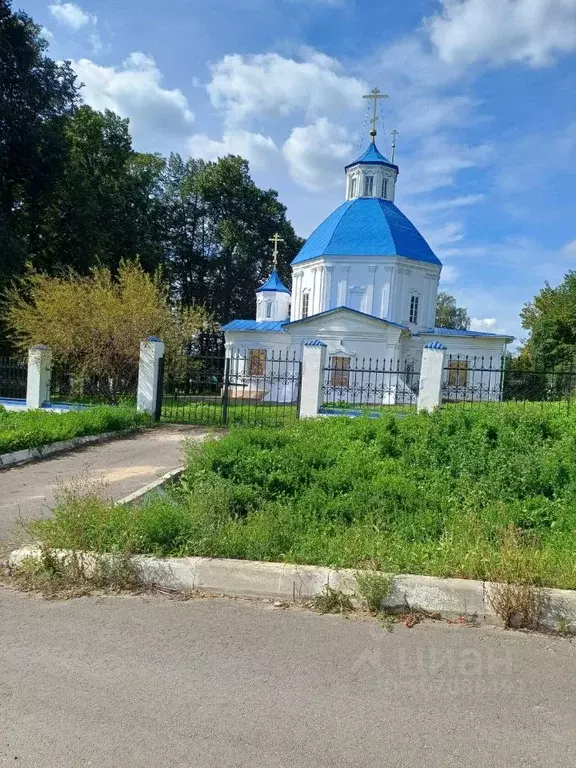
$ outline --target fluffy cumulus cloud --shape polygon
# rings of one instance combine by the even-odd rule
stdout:
[[[87,25],[93,25],[97,23],[97,19],[96,15],[84,11],[81,7],[74,3],[70,2],[64,2],[61,0],[57,0],[48,6],[50,12],[55,19],[61,24],[68,27],[73,30],[76,31]]]
[[[253,168],[259,169],[268,168],[276,164],[281,157],[279,149],[271,138],[258,133],[253,133],[243,130],[226,131],[220,141],[212,139],[204,134],[196,134],[190,137],[187,142],[187,149],[192,157],[199,157],[208,160],[215,160],[220,157],[230,154],[242,156],[250,162]]]
[[[367,86],[360,79],[345,75],[341,64],[335,59],[312,50],[304,50],[300,59],[286,58],[276,53],[248,55],[233,54],[225,56],[211,67],[211,80],[206,87],[212,104],[225,113],[227,124],[239,124],[256,116],[286,116],[295,112],[303,112],[308,120],[357,107]]]
[[[288,165],[291,177],[300,185],[312,191],[324,190],[340,183],[344,189],[343,166],[352,159],[352,145],[346,130],[332,123],[327,118],[320,118],[312,124],[294,128],[283,146],[283,153]]]
[[[136,139],[159,135],[177,136],[187,135],[194,120],[194,115],[189,107],[188,100],[179,89],[167,89],[162,86],[162,76],[153,58],[141,52],[133,52],[118,68],[101,66],[88,59],[73,60],[72,65],[78,76],[78,80],[84,84],[82,92],[84,101],[99,110],[110,109],[130,119],[132,132]]]
[[[497,329],[497,322],[496,318],[490,317],[480,318],[474,317],[471,318],[470,329],[475,331],[490,332],[494,333],[498,332]]]
[[[440,59],[446,63],[467,65],[480,61],[502,64],[511,61],[521,62],[536,67],[550,65],[556,56],[576,50],[576,0],[442,0],[442,11],[427,20],[427,28],[432,42],[437,49]]]

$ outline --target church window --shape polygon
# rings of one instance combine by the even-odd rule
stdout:
[[[419,296],[412,295],[410,301],[409,323],[418,323]]]
[[[267,300],[266,305],[266,309],[265,314],[266,318],[271,318],[272,314],[272,302]]]
[[[302,310],[301,315],[302,319],[307,318],[309,313],[309,294],[310,293],[306,292],[302,294]]]
[[[365,176],[364,181],[364,196],[373,196],[373,190],[374,180],[373,176]]]
[[[451,387],[466,387],[468,383],[469,368],[467,360],[451,360],[448,365],[448,385]]]
[[[335,356],[331,358],[331,386],[336,387],[348,387],[350,379],[350,357]]]
[[[351,198],[355,197],[356,191],[356,178],[352,177],[350,180],[349,187],[349,197]]]
[[[384,177],[382,184],[382,197],[387,198],[388,179]]]
[[[265,376],[266,350],[262,349],[249,349],[249,376]]]

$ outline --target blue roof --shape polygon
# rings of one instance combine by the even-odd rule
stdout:
[[[384,164],[398,170],[398,167],[392,163],[379,151],[374,142],[372,142],[364,153],[354,162],[347,165],[346,169],[359,164]]]
[[[444,345],[438,341],[432,341],[430,342],[424,346],[425,349],[440,350],[445,350],[447,349],[445,345]]]
[[[234,320],[222,326],[222,331],[246,331],[269,332],[283,332],[283,328],[287,323],[289,321],[266,321],[244,320],[237,319],[239,320]]]
[[[275,268],[267,281],[263,285],[258,288],[256,292],[272,291],[286,293],[290,294],[290,290],[283,284]]]
[[[420,331],[418,335],[435,335],[446,336],[469,337],[481,337],[507,339],[513,340],[515,337],[504,334],[500,334],[460,329],[454,329],[435,327],[436,328]]]
[[[293,265],[326,255],[361,256],[379,256],[398,255],[412,260],[434,264],[441,266],[441,263],[417,229],[392,202],[379,198],[358,198],[344,203],[331,214],[310,236],[293,261]]]
[[[292,326],[296,324],[303,323],[343,310],[359,315],[363,317],[378,321],[382,323],[400,328],[403,330],[409,330],[408,326],[372,315],[360,311],[346,306],[341,306],[310,315],[308,317],[286,323],[284,324]]]

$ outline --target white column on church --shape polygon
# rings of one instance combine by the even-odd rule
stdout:
[[[309,313],[311,315],[316,313],[316,308],[315,310],[316,305],[317,289],[317,267],[312,267],[312,284],[311,299]]]
[[[338,306],[347,306],[348,294],[348,281],[350,266],[342,266],[342,279],[339,284]]]
[[[330,265],[324,267],[325,272],[325,276],[323,300],[323,306],[321,311],[326,311],[332,308],[332,300],[331,296],[332,292],[332,275],[334,267]]]
[[[375,314],[374,306],[375,292],[375,282],[376,278],[377,266],[375,265],[368,265],[368,271],[370,276],[370,280],[367,286],[366,299],[366,313],[371,315]]]
[[[318,269],[318,288],[317,305],[316,312],[319,313],[323,311],[324,284],[325,278],[325,273],[324,266],[320,266]]]

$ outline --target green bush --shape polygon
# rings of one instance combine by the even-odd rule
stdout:
[[[129,540],[132,551],[286,561],[354,568],[365,562],[390,573],[418,573],[457,577],[490,578],[506,572],[513,580],[516,564],[529,567],[535,583],[576,588],[576,416],[564,408],[492,405],[465,409],[447,408],[430,415],[411,413],[399,418],[392,412],[377,420],[336,418],[299,422],[280,430],[257,428],[233,430],[227,437],[191,447],[182,485],[163,498],[154,499],[128,514],[104,506],[96,515],[91,511],[82,533],[82,547],[103,551],[120,548]],[[77,533],[70,529],[78,514],[58,507],[53,521],[41,522],[34,530],[52,546],[79,547]]]
[[[138,413],[132,408],[117,406],[100,406],[82,410],[59,413],[41,410],[11,412],[4,409],[0,411],[0,454],[13,452],[24,449],[37,448],[55,442],[84,436],[116,431],[135,426],[143,426],[150,423],[150,419],[147,415]]]

